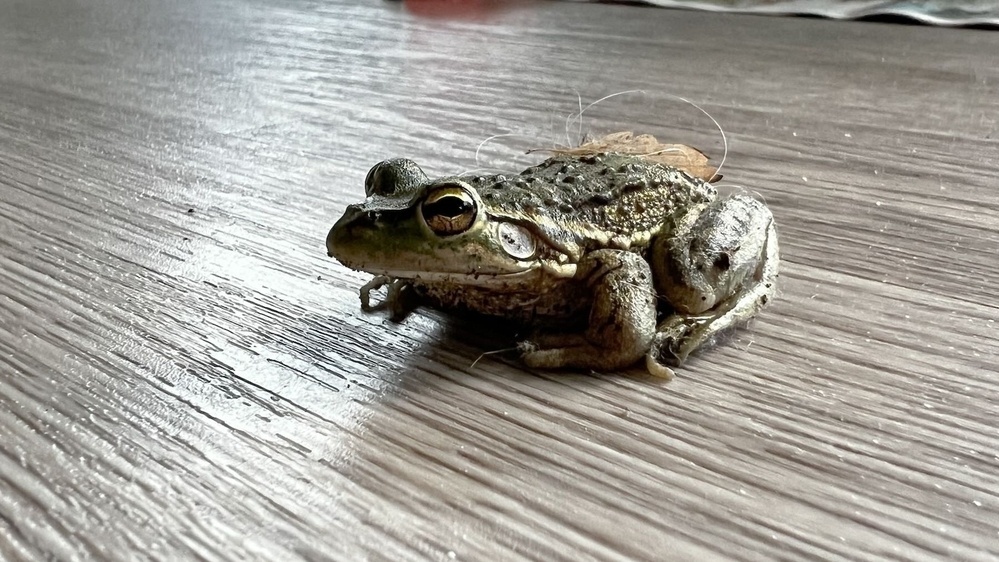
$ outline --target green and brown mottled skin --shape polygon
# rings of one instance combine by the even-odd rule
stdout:
[[[390,284],[388,306],[395,306],[401,290],[410,287],[423,302],[443,309],[463,309],[517,321],[537,328],[536,336],[520,345],[525,362],[533,367],[556,368],[621,369],[644,357],[652,374],[671,376],[663,361],[676,364],[718,332],[751,317],[774,295],[779,262],[776,231],[770,211],[758,200],[743,194],[719,199],[713,186],[678,169],[628,154],[605,153],[579,156],[558,155],[515,176],[447,177],[431,181],[414,162],[402,158],[379,163],[368,173],[365,202],[349,207],[327,236],[327,252],[348,267],[378,276],[362,289],[362,302],[367,306],[370,289]]]

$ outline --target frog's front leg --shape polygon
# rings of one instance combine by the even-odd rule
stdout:
[[[728,198],[715,201],[688,227],[656,241],[653,247],[652,263],[656,271],[656,286],[658,291],[673,307],[675,313],[661,321],[647,358],[650,370],[662,360],[678,365],[692,352],[719,332],[754,316],[775,295],[779,261],[777,234],[771,211],[760,201],[743,193]]]
[[[377,275],[361,287],[359,293],[362,310],[367,312],[388,309],[392,318],[403,318],[414,308],[411,300],[407,298],[406,292],[412,288],[411,281],[407,279],[399,279],[383,275]],[[382,288],[387,286],[387,292],[384,299],[374,304],[371,303],[371,293]]]
[[[536,337],[534,341],[521,344],[524,362],[529,366],[540,368],[572,367],[577,368],[615,370],[632,365],[647,352],[654,336],[656,327],[656,304],[651,271],[647,262],[638,254],[617,250],[598,250],[587,255],[577,267],[576,279],[585,283],[593,295],[587,328],[582,333],[568,334],[547,334]]]

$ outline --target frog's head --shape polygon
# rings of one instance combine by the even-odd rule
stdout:
[[[491,215],[476,189],[460,178],[454,177],[431,181],[414,162],[403,158],[378,163],[368,174],[365,183],[366,201],[350,206],[329,232],[326,242],[328,253],[349,268],[397,278],[484,285],[495,279],[512,280],[541,266],[538,239],[524,226]]]

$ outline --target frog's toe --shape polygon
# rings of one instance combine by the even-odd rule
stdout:
[[[646,370],[653,376],[667,380],[671,380],[675,375],[674,371],[668,366],[661,362],[660,362],[658,349],[652,347],[646,355]]]
[[[522,355],[526,355],[533,352],[537,351],[539,347],[535,342],[526,340],[518,343],[517,346],[517,351]]]
[[[391,285],[394,279],[384,275],[377,275],[360,288],[359,295],[362,309],[366,311],[372,311],[379,310],[387,306],[391,296]],[[389,292],[385,299],[373,304],[371,302],[371,293],[380,289],[386,285],[390,286]]]

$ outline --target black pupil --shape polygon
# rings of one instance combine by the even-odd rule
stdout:
[[[434,202],[423,206],[423,212],[425,217],[440,216],[449,217],[451,218],[460,216],[472,210],[472,203],[458,196],[444,196]]]

